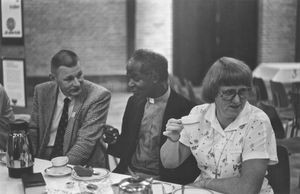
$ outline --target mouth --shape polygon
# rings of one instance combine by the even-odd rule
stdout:
[[[69,91],[72,93],[77,93],[81,92],[81,88],[79,86],[78,88],[74,88]]]
[[[238,109],[242,106],[240,105],[230,105],[230,108],[234,109]]]

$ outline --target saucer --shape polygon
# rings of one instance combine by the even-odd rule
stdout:
[[[45,171],[44,171],[46,175],[51,176],[57,177],[70,175],[72,171],[72,168],[68,166],[59,167],[55,167],[51,166],[51,167],[45,169]]]
[[[164,193],[169,194],[174,193],[172,192],[176,189],[175,188],[172,184],[168,183],[160,182],[154,182],[153,181],[152,186],[153,193]]]
[[[205,189],[198,188],[192,187],[185,187],[183,192],[182,189],[178,189],[173,192],[173,194],[182,194],[184,192],[186,194],[213,194],[213,192],[209,190]]]

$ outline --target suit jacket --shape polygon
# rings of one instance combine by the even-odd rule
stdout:
[[[94,158],[93,157],[95,149],[99,150],[100,138],[103,132],[102,127],[106,122],[107,116],[111,95],[109,91],[105,88],[88,81],[84,80],[81,94],[75,97],[75,102],[73,110],[68,122],[64,137],[63,154],[69,157],[69,164],[91,164],[95,166],[96,159],[98,163],[96,166],[106,167],[106,155],[104,145],[101,149],[101,153],[96,153],[98,158]],[[35,88],[33,102],[33,110],[31,115],[30,128],[30,134],[31,140],[35,149],[36,157],[42,157],[50,138],[50,129],[56,105],[58,93],[58,86],[56,83],[51,81],[37,85]]]
[[[145,102],[146,104],[146,99],[140,99],[135,96],[131,96],[128,101],[126,107],[123,118],[122,125],[122,130],[121,134],[116,143],[108,146],[108,153],[112,155],[120,158],[120,162],[114,170],[114,172],[121,173],[125,173],[128,167],[131,162],[132,157],[135,152],[137,146],[138,140],[138,136],[140,129],[141,121],[143,117]],[[161,180],[181,184],[185,184],[193,182],[200,172],[200,170],[198,169],[196,161],[192,155],[181,165],[177,168],[173,169],[165,169],[160,160],[159,171]],[[166,122],[171,118],[180,118],[185,115],[188,115],[192,107],[196,106],[193,102],[189,101],[176,93],[175,91],[171,90],[170,96],[168,100],[163,118],[161,134],[160,148],[166,140],[166,136],[162,135],[165,130]]]
[[[10,105],[10,101],[9,98],[2,85],[0,83],[0,149],[5,150],[6,150],[6,144],[10,127],[9,126],[9,122],[10,122],[14,120],[14,116],[12,108]]]

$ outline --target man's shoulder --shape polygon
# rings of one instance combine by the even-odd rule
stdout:
[[[50,89],[55,88],[56,84],[56,82],[52,81],[46,81],[48,82],[44,82],[36,85],[35,88],[37,90],[46,90]]]
[[[87,80],[84,80],[83,85],[83,87],[85,91],[88,98],[98,98],[100,96],[111,96],[111,92],[106,88],[98,84],[91,82]]]

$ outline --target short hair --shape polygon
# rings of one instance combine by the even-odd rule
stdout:
[[[60,66],[73,67],[77,65],[78,61],[78,56],[73,51],[67,50],[61,50],[53,56],[51,60],[51,71],[53,72],[59,68]]]
[[[158,53],[154,52],[150,50],[144,49],[137,49],[132,55],[129,60],[129,63],[136,62],[140,62],[141,64],[141,71],[142,73],[146,73],[152,70],[154,70],[159,76],[159,80],[162,81],[167,81],[168,77],[168,62],[166,58],[162,55]]]
[[[244,85],[248,87],[252,87],[252,71],[243,61],[236,59],[228,57],[222,57],[215,62],[209,69],[204,78],[202,84],[202,98],[205,102],[210,103],[214,103],[215,99],[218,94],[220,86],[231,86]]]

